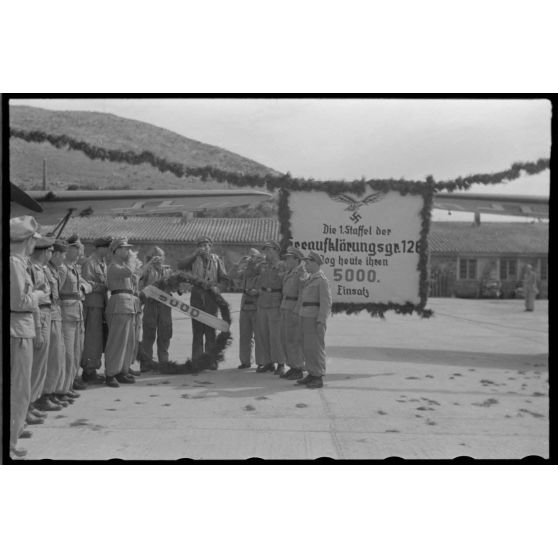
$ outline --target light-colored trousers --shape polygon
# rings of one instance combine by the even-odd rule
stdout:
[[[64,341],[65,351],[65,369],[58,385],[57,393],[66,393],[72,389],[73,383],[77,376],[81,360],[84,341],[84,325],[83,321],[68,321],[62,320],[62,333]]]
[[[105,368],[107,377],[112,377],[122,372],[127,372],[135,357],[134,351],[136,347],[136,331],[137,327],[136,314],[107,314],[108,334],[107,344],[105,350]]]
[[[261,344],[257,339],[257,310],[240,310],[239,327],[240,332],[239,343],[239,359],[242,364],[251,364],[252,348],[255,344],[255,362],[258,364],[267,364],[263,360]]]
[[[525,306],[526,310],[534,310],[536,295],[538,291],[532,288],[527,288],[525,291]]]
[[[128,369],[129,369],[136,360],[139,360],[141,339],[142,339],[143,327],[143,311],[139,310],[135,315],[135,322],[134,343],[134,347],[132,353],[132,357]]]
[[[33,355],[33,339],[10,337],[10,369],[11,373],[10,377],[11,381],[10,392],[10,448],[16,448],[18,438],[24,428],[25,420],[31,400],[31,375]]]
[[[292,368],[304,368],[304,359],[301,341],[301,328],[300,317],[291,310],[287,309],[280,309],[280,316],[281,341],[286,358],[286,363]]]
[[[62,329],[62,323],[59,319],[51,321],[49,350],[47,368],[47,372],[44,387],[44,394],[51,394],[56,393],[61,380],[65,375],[65,362],[66,354]]]
[[[101,307],[92,307],[84,306],[84,321],[85,329],[84,346],[81,361],[82,368],[92,370],[98,370],[101,366],[101,361],[104,347],[103,344],[103,315],[104,309]]]
[[[303,351],[306,368],[309,374],[316,376],[321,376],[325,375],[326,369],[325,336],[325,327],[318,326],[316,318],[302,317],[301,324]]]
[[[285,363],[285,356],[281,342],[280,333],[280,308],[257,308],[257,322],[258,334],[256,337],[256,346],[260,342],[262,353],[263,364],[278,363]]]
[[[51,318],[50,308],[46,311],[40,309],[41,336],[43,342],[39,349],[34,347],[33,354],[33,360],[31,376],[31,402],[37,401],[43,393],[47,373],[50,342]]]

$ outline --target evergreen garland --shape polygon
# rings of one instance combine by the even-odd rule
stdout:
[[[162,172],[169,172],[180,178],[189,176],[198,178],[203,181],[212,180],[218,182],[225,182],[238,187],[255,187],[266,188],[271,191],[282,189],[297,191],[325,190],[332,194],[346,192],[362,194],[367,185],[378,191],[398,190],[402,193],[421,193],[426,186],[438,191],[468,190],[472,184],[496,184],[518,178],[522,170],[531,175],[539,173],[549,168],[550,162],[549,158],[542,158],[534,162],[516,162],[507,170],[490,174],[485,173],[469,175],[451,180],[437,182],[430,176],[424,181],[418,181],[399,179],[391,179],[319,181],[312,179],[293,178],[290,173],[279,175],[263,175],[249,174],[227,171],[211,166],[191,167],[175,162],[171,162],[146,150],[139,153],[114,149],[107,149],[64,135],[49,134],[38,130],[23,130],[11,127],[10,136],[24,141],[38,143],[47,142],[57,148],[65,148],[82,152],[92,160],[100,160],[133,165],[148,164]]]

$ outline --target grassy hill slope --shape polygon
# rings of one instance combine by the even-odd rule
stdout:
[[[275,171],[256,162],[223,149],[193,140],[159,127],[105,113],[77,111],[55,111],[23,106],[10,106],[10,126],[21,130],[38,130],[53,134],[61,134],[109,149],[130,150],[136,152],[147,150],[170,161],[192,166],[202,166],[209,165],[229,171],[259,174],[275,173]],[[55,148],[49,144],[35,144],[12,138],[10,142],[10,179],[25,189],[39,188],[42,184],[42,160],[47,159],[47,187],[54,189],[64,189],[72,185],[82,188],[129,188],[133,189],[198,188],[222,188],[226,185],[209,182],[201,182],[195,179],[180,179],[169,173],[162,173],[147,164],[136,166],[124,164],[90,160],[83,153]]]

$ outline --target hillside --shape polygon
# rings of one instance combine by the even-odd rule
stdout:
[[[22,130],[37,130],[53,134],[67,136],[109,149],[128,150],[138,153],[147,150],[170,161],[196,167],[209,165],[229,171],[258,174],[276,173],[272,169],[229,151],[193,140],[157,126],[105,113],[78,111],[55,111],[23,106],[10,106],[10,126]],[[227,185],[210,182],[201,182],[195,179],[181,179],[169,173],[162,173],[147,164],[135,166],[124,164],[90,160],[82,153],[65,149],[58,149],[46,143],[38,144],[11,138],[10,143],[10,179],[25,189],[39,188],[42,184],[43,159],[47,159],[47,186],[53,189],[66,189],[69,185],[81,188],[128,188],[132,189],[205,188],[222,188]]]

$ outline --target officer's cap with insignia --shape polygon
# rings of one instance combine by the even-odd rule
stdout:
[[[66,252],[68,248],[67,242],[65,240],[61,239],[56,239],[53,244],[53,248],[55,252]]]
[[[269,248],[274,249],[277,251],[280,251],[280,247],[279,243],[273,240],[269,240],[264,243],[263,248],[264,250]]]
[[[67,243],[69,247],[73,247],[80,248],[82,245],[81,241],[78,235],[77,234],[73,234],[67,239]]]
[[[294,247],[288,247],[284,255],[285,258],[290,256],[291,257],[298,258],[296,259],[301,260],[305,257],[304,256],[301,251]]]
[[[213,243],[212,239],[208,236],[203,235],[205,236],[201,236],[197,239],[196,243],[198,246],[205,243],[212,245]]]
[[[38,239],[43,237],[38,233],[39,225],[33,216],[24,215],[26,216],[17,217],[10,219],[10,241],[15,242],[22,242],[31,237]]]
[[[117,249],[124,247],[130,247],[134,246],[128,243],[128,239],[125,237],[121,237],[123,238],[118,238],[113,240],[110,246],[110,251],[114,253]]]
[[[53,246],[55,242],[55,238],[51,236],[44,236],[37,240],[35,247],[35,251],[40,250],[45,250]]]
[[[307,256],[303,258],[306,261],[313,261],[319,265],[322,265],[324,262],[322,257],[318,254],[316,252],[310,251]]]
[[[113,239],[111,236],[103,236],[105,237],[100,237],[95,239],[93,243],[96,248],[103,247],[109,247]]]

